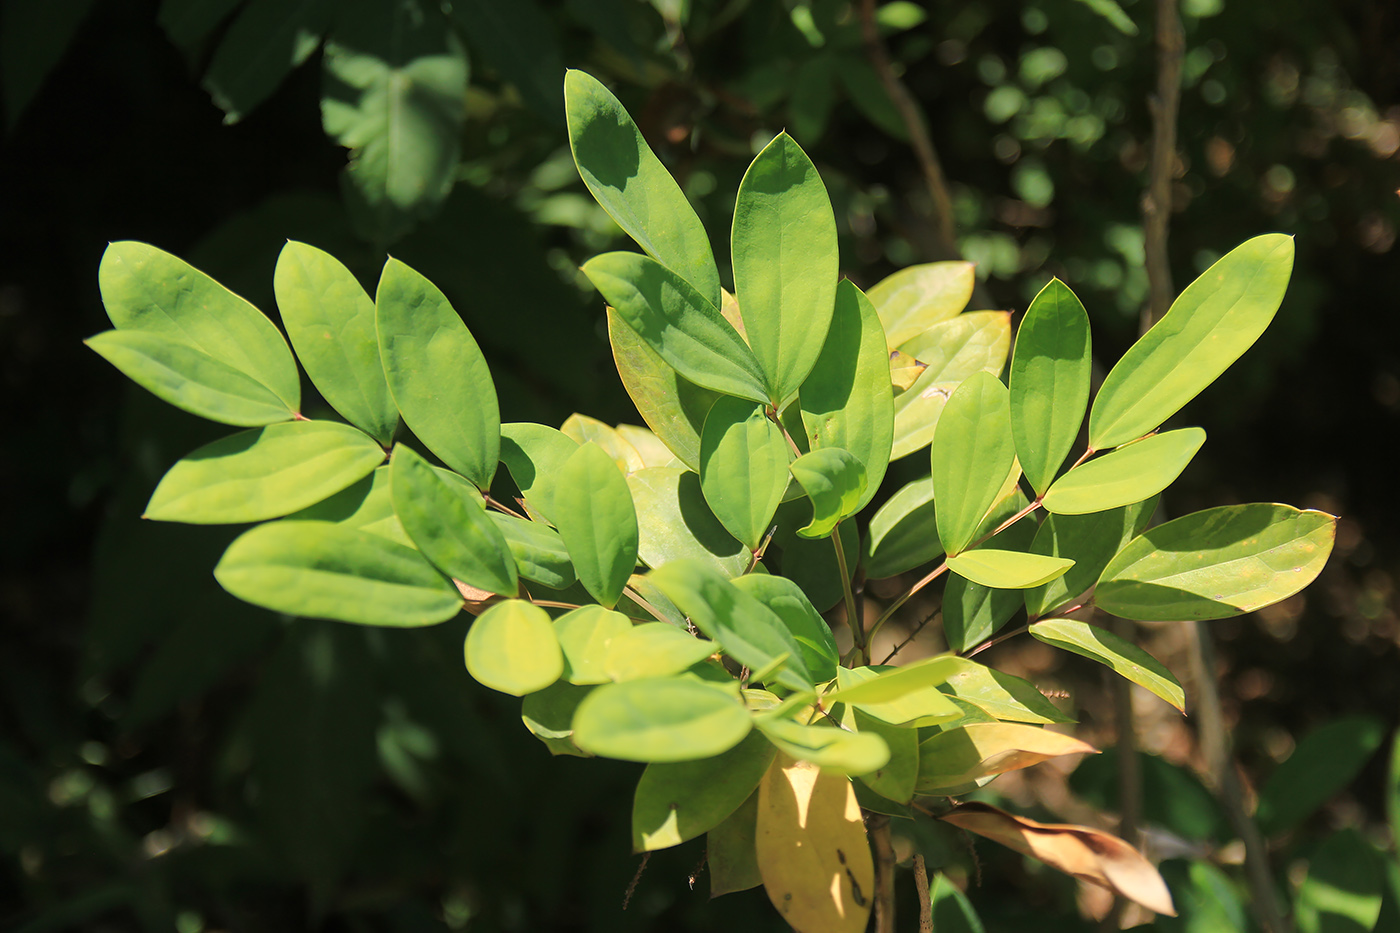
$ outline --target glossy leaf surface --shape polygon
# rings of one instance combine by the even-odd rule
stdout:
[[[448,575],[479,589],[505,596],[514,596],[518,590],[517,567],[503,533],[487,514],[480,493],[465,483],[452,484],[410,448],[396,444],[390,465],[391,487],[395,511],[405,530],[425,556]]]
[[[890,751],[881,738],[873,732],[858,733],[826,725],[806,725],[775,716],[760,716],[755,718],[755,727],[784,754],[799,761],[808,762],[824,769],[848,775],[865,774],[878,770],[888,764]]]
[[[213,573],[223,588],[243,600],[281,613],[372,625],[406,627],[432,625],[454,617],[463,603],[455,587],[416,551],[381,537],[331,523],[308,521],[284,521],[257,526],[241,535],[228,547]]]
[[[950,650],[962,652],[991,636],[1015,615],[1024,602],[1018,589],[989,587],[953,572],[946,580],[942,605],[944,634]],[[1028,551],[1037,530],[1032,517],[1027,516],[989,539],[985,547],[999,550],[1023,553]],[[1024,494],[1016,492],[994,507],[984,524],[995,526],[1026,505]],[[983,553],[983,548],[959,556],[958,561]]]
[[[146,507],[145,518],[201,524],[253,522],[283,516],[318,502],[369,475],[384,458],[384,450],[363,432],[343,424],[315,420],[275,424],[243,431],[201,447],[174,465],[161,480]]]
[[[1301,590],[1315,579],[1333,548],[1337,518],[1319,511],[1302,511],[1286,505],[1257,503],[1209,509],[1182,517],[1148,530],[1125,546],[1106,567],[1095,590],[1095,603],[1108,612],[1125,618],[1145,620],[1206,620],[1230,617],[1271,605]]]
[[[638,551],[638,524],[630,492],[626,481],[608,454],[594,444],[584,444],[577,448],[560,470],[552,502],[555,523],[571,557],[579,580],[592,596],[608,609],[616,604],[636,564]]]
[[[1069,619],[1047,619],[1030,625],[1030,634],[1039,640],[1097,661],[1108,666],[1120,675],[1150,691],[1183,712],[1185,708],[1184,690],[1168,669],[1144,650],[1106,629]]]
[[[706,420],[701,443],[700,482],[705,499],[722,525],[751,551],[755,549],[770,526],[789,482],[789,448],[781,429],[767,417],[762,404],[735,398],[724,398],[715,403]]]
[[[834,310],[824,346],[799,393],[800,412],[810,450],[831,447],[847,450],[864,464],[868,484],[855,509],[863,508],[875,494],[886,472],[893,440],[894,403],[890,385],[886,339],[874,306],[850,280],[843,280],[836,286]]]
[[[84,342],[133,381],[168,403],[196,415],[218,422],[239,426],[255,426],[290,420],[295,414],[273,391],[251,376],[188,344],[154,332],[134,330],[112,330],[95,335]]]
[[[776,750],[762,735],[754,732],[733,748],[715,757],[686,762],[649,764],[643,773],[635,793],[632,814],[632,839],[634,852],[648,851],[677,845],[713,829],[728,818],[752,795],[774,758]]]
[[[1108,563],[1126,544],[1146,527],[1156,509],[1157,499],[1153,497],[1148,500],[1119,508],[1085,515],[1049,515],[1040,527],[1031,546],[1034,553],[1071,559],[1076,562],[1064,575],[1042,586],[1024,590],[1026,609],[1032,618],[1047,614],[1050,610],[1063,606],[1093,586]]]
[[[623,473],[627,475],[645,466],[640,452],[613,427],[597,419],[574,412],[561,425],[560,432],[580,444],[594,443],[610,455]]]
[[[947,261],[905,267],[884,279],[869,290],[870,299],[877,309],[890,347],[897,347],[928,330],[935,325],[958,315],[966,306],[972,294],[975,283],[975,267],[973,263],[962,261]]]
[[[595,754],[632,761],[653,762],[689,761],[716,756],[736,746],[751,730],[751,715],[731,693],[686,676],[635,680],[596,687],[580,704],[573,721],[573,740],[580,747]]]
[[[464,653],[467,670],[483,685],[514,696],[521,696],[541,690],[555,682],[564,671],[563,655],[549,616],[543,609],[523,600],[510,599],[490,607],[473,622],[465,640]]]
[[[789,464],[789,470],[812,502],[814,515],[811,523],[797,531],[800,536],[811,538],[825,537],[832,531],[838,522],[853,515],[867,491],[867,475],[863,464],[851,452],[835,447],[825,447],[805,454]]]
[[[1295,248],[1291,237],[1283,234],[1269,234],[1249,239],[1216,262],[1181,293],[1164,317],[1125,353],[1106,378],[1095,399],[1089,421],[1089,443],[1096,451],[1118,446],[1154,430],[1211,383],[1258,339],[1273,317],[1282,300],[1292,269]]]
[[[720,301],[720,281],[706,231],[677,184],[646,143],[629,114],[613,94],[596,79],[580,70],[569,70],[565,78],[565,102],[570,142],[576,165],[588,189],[606,212],[654,259],[687,281],[711,306],[718,308]]]
[[[104,253],[97,276],[106,312],[117,330],[136,330],[152,333],[187,344],[249,376],[268,388],[291,410],[299,410],[300,386],[296,365],[282,333],[257,308],[179,258],[147,244],[131,241],[112,242]]]
[[[937,325],[899,348],[904,352],[915,357],[927,366],[910,388],[894,397],[895,413],[891,459],[898,459],[923,448],[931,442],[948,399],[963,381],[975,373],[984,371],[996,376],[1003,371],[1011,339],[1010,316],[1007,312],[981,311],[961,315]]]
[[[1056,480],[1042,499],[1044,509],[1053,514],[1086,514],[1133,504],[1157,495],[1174,481],[1186,467],[1205,441],[1205,432],[1199,428],[1186,428],[1151,436],[1112,451],[1104,456],[1088,461]]]
[[[939,689],[947,672],[946,666],[925,659],[903,667],[878,669],[870,667],[840,668],[837,674],[837,691],[826,695],[825,699],[836,697],[862,712],[891,725],[909,727],[940,724],[958,719],[963,714],[958,705]],[[853,688],[878,680],[879,682],[852,694]],[[914,668],[909,674],[893,675]]]
[[[798,585],[786,577],[755,573],[737,577],[731,582],[742,592],[756,599],[774,613],[786,626],[800,647],[802,657],[815,682],[822,683],[835,677],[839,661],[839,654],[831,629]]]
[[[376,298],[376,317],[380,353],[391,394],[408,427],[441,461],[483,490],[488,489],[498,462],[500,442],[499,411],[494,383],[477,343],[439,288],[402,262],[390,258],[383,269]]]
[[[839,775],[825,773],[813,764],[779,756],[760,783],[756,843],[757,860],[770,900],[793,929],[840,933],[862,933],[870,914],[875,872],[860,810],[849,780]]]
[[[582,270],[625,324],[685,379],[716,392],[757,401],[767,399],[762,368],[745,342],[714,306],[673,270],[639,253],[610,252],[595,257],[583,265]]]
[[[947,558],[947,562],[950,570],[978,584],[999,589],[1023,589],[1039,586],[1064,574],[1073,564],[1072,560],[1022,552],[982,547]]]
[[[733,215],[732,248],[736,294],[748,341],[764,372],[770,402],[778,405],[802,385],[823,347],[831,320],[837,280],[838,262],[835,218],[823,183],[809,158],[789,135],[780,132],[754,159],[740,183]]]
[[[938,423],[931,450],[931,477],[939,506],[936,515],[939,539],[948,555],[957,555],[971,543],[984,517],[993,504],[1016,458],[1010,427],[1009,397],[1006,388],[990,373],[980,372],[969,376],[953,394]]]
[[[303,367],[326,401],[350,422],[388,446],[398,422],[398,413],[388,389],[380,357],[374,304],[352,273],[331,255],[308,244],[289,241],[280,252],[274,274],[274,290],[284,326]]]
[[[1082,305],[1067,285],[1055,278],[1034,299],[1019,327],[1011,364],[1009,385],[1012,425],[1018,456],[1027,478],[1038,495],[1048,490],[1080,430],[1088,404],[1092,358],[1089,318]]]
[[[695,472],[674,467],[648,467],[628,476],[627,481],[636,508],[639,530],[639,558],[650,567],[658,567],[672,560],[697,559],[710,564],[730,578],[746,571],[751,553],[720,523],[705,500],[699,477]]]

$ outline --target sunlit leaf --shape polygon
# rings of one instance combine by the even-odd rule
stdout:
[[[714,642],[697,638],[680,629],[661,621],[638,625],[618,634],[610,640],[604,664],[604,670],[609,679],[616,681],[633,680],[651,677],[662,677],[681,673],[716,653],[720,647]]]
[[[253,522],[283,516],[320,501],[370,474],[384,458],[384,450],[363,432],[336,422],[296,421],[246,430],[201,447],[174,465],[161,480],[146,507],[145,518],[201,524]]]
[[[499,455],[526,501],[526,508],[552,521],[552,493],[564,464],[579,447],[575,441],[555,429],[542,425],[527,422],[502,424]]]
[[[942,605],[944,634],[951,651],[962,652],[991,636],[1015,615],[1022,605],[1023,599],[1019,589],[989,587],[953,572],[945,584]],[[987,540],[986,547],[1005,551],[1028,552],[1037,530],[1033,517],[1026,516]],[[1016,488],[1012,493],[992,508],[979,531],[978,536],[996,527],[1026,506],[1025,496]],[[960,555],[958,562],[982,551],[978,550]]]
[[[1089,319],[1080,301],[1064,283],[1054,278],[1033,300],[1019,328],[1011,364],[1009,385],[1013,437],[1025,475],[1037,494],[1042,494],[1049,488],[1079,432],[1088,403],[1092,358]]]
[[[616,429],[597,419],[574,412],[561,426],[560,432],[580,444],[593,443],[600,447],[611,456],[625,476],[645,466],[640,453],[632,444],[621,437]]]
[[[1170,894],[1157,871],[1136,849],[1117,837],[1086,827],[1061,824],[1046,824],[1013,815],[982,803],[965,803],[940,818],[961,828],[993,840],[1082,880],[1104,887],[1161,914],[1175,915]]]
[[[1074,721],[1059,710],[1032,684],[1020,678],[985,666],[969,659],[957,658],[957,670],[941,685],[943,691],[975,705],[1002,721],[1033,723],[1061,723]]]
[[[768,418],[762,404],[735,398],[724,398],[715,403],[706,420],[701,443],[700,480],[705,499],[720,522],[733,536],[751,550],[756,549],[768,529],[789,482],[789,447],[781,429]]]
[[[686,280],[707,303],[717,309],[720,303],[720,282],[707,233],[677,184],[653,153],[622,104],[596,79],[580,70],[569,70],[565,77],[565,101],[570,143],[579,172],[590,192],[607,213],[653,258]]]
[[[1016,551],[982,547],[947,558],[948,568],[954,572],[984,586],[1005,589],[1023,589],[1042,585],[1066,572],[1073,564],[1072,560]]]
[[[655,568],[677,559],[697,559],[711,564],[727,576],[736,576],[747,570],[751,554],[718,520],[705,500],[698,475],[692,471],[671,467],[647,467],[626,478],[635,505],[639,529],[639,557],[647,566]]]
[[[1042,586],[1024,590],[1024,597],[1028,613],[1033,618],[1045,615],[1051,610],[1061,607],[1093,586],[1111,559],[1147,526],[1156,508],[1157,498],[1152,497],[1145,501],[1111,510],[1083,515],[1049,515],[1040,527],[1030,548],[1034,553],[1071,559],[1076,562],[1064,575]]]
[[[383,537],[411,548],[417,547],[404,530],[394,512],[390,486],[389,466],[385,465],[375,469],[370,475],[325,500],[289,515],[288,520],[324,521],[337,523],[347,527]]]
[[[544,610],[525,601],[512,599],[494,605],[479,616],[468,631],[464,647],[466,667],[475,679],[486,686],[511,695],[520,696],[538,691],[554,683],[564,671],[563,656],[549,616]]]
[[[785,624],[800,647],[802,657],[815,682],[821,683],[836,677],[839,660],[839,654],[831,629],[796,583],[785,577],[762,574],[747,574],[733,579],[733,585],[768,608]]]
[[[1078,739],[1039,727],[1017,723],[993,722],[944,729],[923,740],[920,745],[920,762],[917,789],[920,794],[952,795],[965,793],[985,784],[1001,773],[1030,767],[1055,757],[1072,754],[1095,754],[1097,750]]]
[[[975,284],[974,263],[961,261],[946,261],[906,267],[873,286],[868,293],[877,310],[891,348],[898,347],[934,326],[959,314],[968,303]]]
[[[742,742],[720,755],[696,761],[672,763],[654,763],[647,766],[637,786],[632,810],[632,837],[634,851],[647,851],[674,846],[715,828],[733,814],[753,794],[776,754],[774,746],[759,733],[750,733]]]
[[[1144,650],[1104,628],[1069,619],[1047,619],[1030,625],[1030,634],[1037,639],[1102,663],[1130,681],[1143,687],[1184,712],[1185,698],[1183,689],[1169,670]]]
[[[382,272],[376,298],[376,321],[380,353],[391,394],[407,426],[441,461],[484,491],[489,488],[497,466],[500,444],[500,419],[495,386],[482,353],[460,317],[437,287],[405,264],[390,257]]]
[[[1005,366],[1011,335],[1009,312],[980,311],[961,315],[939,324],[901,346],[901,350],[926,364],[926,368],[910,388],[895,397],[894,439],[891,459],[898,459],[929,445],[948,399],[966,378],[982,370],[998,376]]]
[[[824,447],[803,455],[789,464],[789,470],[812,502],[814,514],[812,523],[798,530],[799,535],[810,538],[824,537],[829,534],[838,522],[854,514],[867,489],[867,475],[863,464],[850,452],[834,447]]]
[[[623,614],[595,605],[584,605],[554,620],[555,635],[563,653],[565,664],[563,675],[570,683],[582,685],[604,683],[611,680],[606,670],[610,645],[614,639],[625,635],[633,630],[633,623]]]
[[[933,440],[931,455],[931,473],[936,498],[940,504],[936,514],[939,537],[948,555],[956,555],[967,548],[1015,462],[1015,452],[1010,427],[1009,397],[1006,389],[991,373],[979,372],[968,377],[950,398]]]
[[[1096,451],[1114,447],[1152,431],[1213,382],[1258,339],[1273,317],[1283,298],[1293,266],[1294,248],[1292,237],[1282,234],[1269,234],[1251,239],[1226,254],[1183,291],[1163,318],[1125,353],[1106,378],[1095,399],[1089,422],[1089,444]]]
[[[635,761],[652,762],[691,761],[719,755],[738,744],[750,732],[752,717],[745,707],[730,693],[692,678],[670,677],[627,681],[596,687],[580,704],[573,721],[573,740],[579,747],[598,755]]]
[[[560,469],[551,504],[556,525],[568,550],[579,580],[592,596],[609,609],[616,604],[636,564],[638,549],[638,523],[627,482],[605,451],[592,443],[579,446]]]
[[[501,532],[520,576],[553,589],[560,589],[570,586],[577,578],[566,547],[558,532],[541,522],[524,520],[513,515],[492,511],[486,514]]]
[[[647,428],[624,423],[616,425],[616,430],[619,436],[636,450],[641,459],[642,468],[679,467],[683,465],[679,459],[656,434]]]
[[[286,614],[382,626],[409,627],[437,624],[455,616],[463,603],[455,587],[416,551],[378,536],[331,523],[308,521],[284,521],[261,525],[244,533],[229,546],[213,573],[223,588],[245,601]]]
[[[1053,514],[1086,514],[1132,504],[1157,495],[1179,476],[1205,441],[1205,432],[1198,428],[1186,428],[1151,436],[1116,449],[1106,455],[1083,464],[1056,480],[1041,500],[1045,509]]]
[[[1257,503],[1208,509],[1170,521],[1141,534],[1120,551],[1106,567],[1095,590],[1095,604],[1115,615],[1138,620],[1206,620],[1230,617],[1271,605],[1300,591],[1315,579],[1333,548],[1337,518],[1326,513],[1275,504]]]
[[[814,764],[824,769],[849,775],[870,773],[884,767],[889,761],[889,748],[879,736],[872,732],[860,733],[845,730],[830,724],[805,725],[776,715],[755,716],[754,725],[784,754],[795,759]]]
[[[845,724],[859,732],[879,735],[889,750],[888,761],[875,770],[858,776],[859,780],[882,797],[901,804],[908,804],[913,797],[919,765],[918,743],[919,735],[917,729],[888,723],[855,707],[851,707]]]
[[[860,933],[865,930],[874,896],[874,868],[860,810],[849,779],[824,772],[812,764],[778,756],[760,782],[757,826],[756,853],[765,888],[773,904],[794,929],[827,933]]]

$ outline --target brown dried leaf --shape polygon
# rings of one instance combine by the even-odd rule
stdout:
[[[1082,880],[1104,887],[1160,914],[1176,916],[1170,893],[1160,875],[1150,862],[1128,843],[1113,835],[1087,827],[1065,824],[1045,824],[1013,815],[985,804],[967,802],[941,818],[961,828],[993,840]]]

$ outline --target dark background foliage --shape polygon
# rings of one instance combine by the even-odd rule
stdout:
[[[0,369],[4,383],[0,589],[0,928],[28,930],[783,930],[760,890],[707,903],[698,845],[654,857],[625,912],[620,908],[638,860],[627,853],[635,765],[551,757],[520,727],[518,703],[477,686],[460,664],[465,617],[430,631],[384,631],[273,617],[224,595],[209,572],[236,529],[157,525],[138,518],[152,486],[172,461],[220,432],[143,394],[80,343],[106,326],[95,277],[107,241],[141,239],[186,258],[275,316],[270,272],[288,237],[329,249],[372,285],[387,250],[442,286],[484,347],[500,389],[504,419],[558,423],[576,409],[611,422],[637,420],[611,368],[599,301],[574,270],[586,256],[622,242],[581,186],[568,155],[559,90],[563,66],[586,68],[612,85],[710,226],[722,264],[735,189],[751,153],[785,126],[817,161],[836,205],[844,273],[866,287],[896,268],[959,253],[978,262],[984,306],[1020,310],[1052,274],[1074,287],[1094,318],[1097,359],[1109,366],[1135,338],[1146,293],[1141,222],[1155,65],[1149,0],[1123,5],[1142,32],[1128,36],[1078,0],[891,3],[878,13],[893,60],[926,117],[947,178],[958,239],[948,244],[903,123],[863,45],[859,6],[839,0],[457,0],[450,8],[407,0],[6,0],[0,7],[0,238]],[[1396,505],[1389,448],[1400,416],[1400,9],[1390,0],[1186,0],[1183,87],[1169,254],[1177,289],[1247,236],[1278,229],[1298,238],[1290,295],[1266,338],[1179,419],[1206,427],[1211,440],[1166,504],[1173,513],[1239,500],[1285,501],[1341,513],[1338,549],[1310,591],[1267,612],[1216,626],[1226,715],[1248,783],[1263,782],[1311,728],[1359,712],[1390,732],[1397,712]],[[432,139],[445,170],[437,187],[411,204],[374,208],[322,124],[322,98],[346,94],[327,74],[340,42],[396,67],[428,48],[470,61],[470,81]],[[1042,928],[1078,929],[1072,884],[985,852],[984,883],[970,892],[994,930],[1033,910]],[[1348,790],[1274,848],[1279,877],[1326,829],[1357,825],[1384,844],[1381,755]],[[1009,644],[1000,659],[1070,688],[1086,728],[1112,744],[1109,708],[1096,671]],[[1190,723],[1143,714],[1145,748],[1187,769],[1203,764]],[[1147,643],[1183,675],[1180,637],[1153,629]],[[1024,789],[1026,812],[1055,813],[1050,796]]]

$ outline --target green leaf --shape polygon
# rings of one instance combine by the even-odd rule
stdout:
[[[929,562],[943,554],[943,548],[937,537],[933,484],[931,477],[924,477],[904,485],[880,507],[870,521],[865,572],[869,578],[878,579],[894,576]]]
[[[633,631],[633,624],[624,614],[595,605],[586,605],[573,610],[554,620],[555,635],[563,652],[565,663],[563,676],[571,683],[580,685],[605,683],[611,679],[605,669],[612,641]]]
[[[627,481],[636,509],[639,528],[639,558],[648,566],[654,568],[677,559],[696,559],[710,564],[727,576],[734,577],[745,572],[750,562],[750,552],[724,528],[705,501],[698,475],[692,471],[668,467],[648,467],[628,476]]]
[[[979,372],[968,377],[949,399],[931,448],[931,475],[939,507],[936,514],[939,537],[948,555],[957,555],[972,542],[979,526],[993,503],[1015,461],[1015,451],[1010,429],[1009,395],[1006,389],[991,373]]]
[[[1125,35],[1134,36],[1138,35],[1138,28],[1116,0],[1080,0],[1084,5],[1103,18]]]
[[[560,432],[580,444],[593,443],[600,447],[611,456],[625,476],[644,467],[640,452],[629,442],[623,439],[615,428],[597,419],[577,413],[569,416],[561,426]]]
[[[723,398],[716,402],[705,422],[701,447],[700,480],[704,497],[721,524],[750,550],[755,550],[770,526],[788,485],[789,447],[781,429],[767,417],[764,405],[735,398]]]
[[[265,386],[293,412],[300,408],[300,382],[295,362],[282,334],[257,308],[179,258],[142,242],[124,241],[110,244],[104,253],[99,270],[99,285],[107,314],[117,329],[143,331],[186,344],[245,374]]]
[[[869,669],[843,670],[839,672],[838,689],[825,695],[824,700],[853,704],[888,722],[898,724],[915,720],[928,720],[925,724],[957,717],[961,713],[955,705],[935,689],[958,670],[957,659],[949,654],[922,660],[876,673]],[[918,708],[915,715],[903,715],[914,711],[910,706],[892,706],[909,697],[917,698]],[[890,718],[897,714],[904,718]]]
[[[592,443],[578,446],[559,472],[552,502],[555,522],[572,560],[579,580],[592,596],[609,609],[616,604],[637,562],[639,536],[637,519],[627,482],[605,451]]]
[[[226,125],[238,122],[271,95],[293,69],[299,66],[319,48],[332,8],[326,0],[252,0],[244,5],[223,35],[201,82],[217,106],[224,111]]]
[[[385,4],[364,0],[344,4],[323,54],[324,88],[321,107],[324,132],[352,152],[344,177],[352,218],[363,235],[377,244],[389,244],[434,212],[449,195],[457,175],[469,69],[465,52],[437,5],[415,0]]]
[[[1064,283],[1054,278],[1033,300],[1017,332],[1009,379],[1012,425],[1019,460],[1027,478],[1039,496],[1052,484],[1082,425],[1089,397],[1092,359],[1089,319],[1080,301]]]
[[[725,394],[763,402],[767,397],[763,372],[751,350],[718,309],[673,270],[639,253],[613,252],[593,257],[581,269],[623,321],[679,374],[695,384]]]
[[[480,494],[465,483],[451,484],[413,450],[396,444],[390,464],[391,488],[395,511],[405,530],[425,556],[446,574],[473,587],[506,596],[515,596],[519,588],[516,565],[503,533],[487,514]]]
[[[370,475],[328,498],[287,516],[288,520],[300,520],[334,522],[347,527],[383,537],[410,548],[416,548],[394,512],[390,486],[389,466],[385,465],[375,469]]]
[[[1225,255],[1184,290],[1164,317],[1128,350],[1107,376],[1095,400],[1089,420],[1089,444],[1095,451],[1115,447],[1151,432],[1214,381],[1259,338],[1272,319],[1283,298],[1292,269],[1294,250],[1292,238],[1283,234],[1270,234],[1253,238]]]
[[[899,349],[927,366],[909,389],[895,396],[894,444],[890,459],[898,459],[921,449],[931,442],[948,398],[965,379],[977,372],[985,371],[995,376],[1001,373],[1005,365],[1011,334],[1009,312],[981,311],[965,314],[936,325],[924,334],[903,344]]]
[[[643,468],[670,467],[679,467],[683,465],[678,458],[654,432],[644,427],[620,422],[616,427],[617,434],[624,441],[632,445],[639,454]]]
[[[1185,705],[1184,691],[1170,670],[1141,648],[1103,628],[1069,619],[1055,618],[1034,623],[1029,628],[1030,634],[1041,641],[1105,664],[1121,676],[1153,693],[1184,713]]]
[[[975,283],[975,264],[963,261],[946,261],[910,266],[896,272],[869,289],[868,295],[878,311],[890,348],[898,347],[936,325],[956,317],[966,306],[971,297]]]
[[[764,574],[747,574],[733,579],[733,585],[768,608],[785,624],[800,647],[803,660],[815,682],[821,683],[835,678],[839,660],[839,653],[831,629],[799,586],[789,578]]]
[[[564,67],[554,20],[533,0],[514,0],[506,4],[490,0],[459,0],[451,5],[451,12],[476,51],[485,56],[501,77],[515,86],[524,100],[553,126],[557,125],[562,114],[559,90]]]
[[[697,638],[667,623],[654,622],[641,624],[615,636],[610,642],[604,665],[609,680],[624,681],[678,674],[705,660],[718,651],[717,643]]]
[[[406,423],[424,444],[449,467],[483,490],[488,489],[497,467],[500,443],[500,422],[496,393],[489,369],[475,340],[441,291],[412,268],[392,258],[386,262],[376,296],[377,329],[385,373],[393,398]]]
[[[348,269],[329,254],[307,244],[289,241],[280,253],[274,275],[274,287],[284,326],[306,372],[328,403],[345,418],[384,444],[389,445],[398,422],[398,413],[388,389],[380,356],[374,303]]]
[[[509,423],[501,426],[500,456],[525,500],[527,509],[552,521],[552,494],[560,471],[567,460],[578,448],[578,443],[554,428],[532,423]]]
[[[1203,860],[1164,860],[1159,867],[1161,876],[1168,883],[1178,916],[1174,918],[1159,916],[1152,927],[1168,933],[1245,933],[1252,929],[1242,896],[1241,886],[1222,870]]]
[[[1022,606],[1023,599],[1020,590],[988,587],[955,573],[950,575],[945,585],[942,603],[944,635],[950,650],[962,652],[988,638],[1003,626]],[[1021,552],[1027,552],[1036,533],[1036,525],[1031,517],[1027,516],[989,539],[986,546],[994,549]],[[1017,512],[1026,504],[1024,495],[1016,490],[993,508],[979,533],[983,533]],[[956,559],[960,561],[971,555],[966,553]]]
[[[622,104],[596,79],[580,70],[566,72],[564,88],[570,144],[580,175],[598,203],[647,254],[685,280],[710,305],[718,309],[720,302],[720,282],[707,233],[677,184],[653,153]]]
[[[36,94],[47,85],[48,79],[72,46],[79,29],[87,19],[95,0],[16,0],[5,5],[5,28],[0,33],[0,88],[5,116],[5,132],[12,133]]]
[[[1083,515],[1049,515],[1040,527],[1030,548],[1034,553],[1071,559],[1076,563],[1064,575],[1042,586],[1024,590],[1024,596],[1028,614],[1034,619],[1065,605],[1094,585],[1109,562],[1126,544],[1146,527],[1156,509],[1157,500],[1155,496],[1145,501],[1115,509]]]
[[[206,524],[254,522],[287,515],[328,497],[370,474],[384,458],[384,449],[357,429],[335,422],[297,421],[246,430],[201,447],[175,464],[162,478],[147,505],[144,517],[156,520]]]
[[[490,511],[486,514],[500,531],[516,566],[519,576],[553,589],[562,589],[571,586],[577,578],[564,543],[557,532],[542,522],[528,521],[511,515]]]
[[[576,711],[583,699],[591,693],[594,688],[590,686],[577,686],[561,680],[542,690],[526,695],[522,701],[521,718],[527,729],[546,745],[552,755],[562,755],[588,758],[593,756],[574,744],[572,723]]]
[[[717,756],[737,745],[750,731],[753,717],[739,700],[725,690],[686,676],[635,680],[596,687],[580,704],[573,722],[573,741],[581,748],[598,755],[632,761],[653,762],[689,761]]]
[[[674,561],[654,571],[647,576],[702,632],[719,643],[726,653],[755,673],[779,665],[772,677],[778,682],[793,689],[809,689],[814,685],[798,642],[781,618],[756,598],[741,590],[715,570],[698,561]]]
[[[1384,739],[1385,731],[1381,721],[1369,716],[1354,716],[1335,720],[1312,730],[1299,741],[1292,754],[1269,777],[1260,791],[1256,817],[1261,830],[1266,836],[1276,836],[1293,830],[1322,805],[1351,783],[1374,754]]]
[[[1179,518],[1148,530],[1125,546],[1106,567],[1095,590],[1095,604],[1116,616],[1147,621],[1223,619],[1277,603],[1306,587],[1318,575],[1333,547],[1337,518],[1322,512],[1298,510],[1286,505],[1258,503],[1209,509]]]
[[[809,538],[818,538],[828,536],[838,523],[854,514],[867,488],[867,479],[864,465],[851,453],[840,448],[826,447],[805,454],[789,464],[789,470],[812,502],[814,515],[812,522],[797,531],[799,535]]]
[[[957,658],[956,671],[950,675],[942,686],[943,691],[975,705],[999,720],[1040,724],[1073,722],[1072,718],[1067,716],[1058,709],[1030,682],[963,658]]]
[[[756,831],[758,796],[756,790],[728,817],[706,835],[706,852],[709,869],[712,899],[728,893],[749,889],[763,884],[756,853]]]
[[[698,471],[701,432],[706,414],[720,394],[699,386],[679,374],[626,323],[614,308],[607,308],[608,332],[615,363],[623,385],[644,421],[686,467]]]
[[[785,131],[772,140],[754,159],[740,183],[733,217],[732,250],[736,295],[749,343],[764,373],[770,402],[780,404],[803,384],[822,349],[831,320],[837,280],[838,258],[835,221],[828,195],[816,169],[797,143]]]
[[[881,737],[873,732],[852,732],[829,726],[804,725],[771,715],[755,716],[754,724],[778,750],[792,758],[813,763],[825,770],[851,775],[871,774],[886,766],[890,759],[890,750]]]
[[[1085,514],[1137,503],[1158,494],[1179,476],[1205,441],[1205,432],[1199,428],[1186,428],[1151,436],[1124,446],[1075,468],[1055,482],[1043,496],[1042,504],[1048,512],[1056,514]]]
[[[894,412],[885,335],[872,302],[848,279],[837,284],[834,311],[822,350],[799,392],[799,405],[810,449],[834,447],[849,451],[864,464],[868,484],[855,509],[862,509],[876,493],[886,472],[892,444]]]
[[[1073,737],[1039,727],[1014,723],[993,722],[944,729],[920,742],[920,763],[917,792],[921,794],[954,795],[966,793],[988,783],[997,776],[1008,771],[1030,767],[1048,759],[1069,754],[1097,754],[1097,749]]]
[[[974,582],[985,586],[1002,589],[1022,589],[1039,586],[1064,574],[1073,564],[1072,560],[1021,552],[982,547],[947,558],[947,563],[950,570]]]
[[[1348,828],[1331,834],[1309,858],[1307,874],[1299,888],[1295,902],[1295,916],[1299,933],[1371,933],[1379,917],[1386,884],[1383,856],[1358,830]]]
[[[850,723],[857,732],[878,735],[889,749],[889,760],[877,770],[859,776],[860,781],[884,798],[902,804],[908,804],[913,797],[919,762],[918,746],[919,735],[916,729],[889,724],[852,706]]]
[[[648,851],[675,846],[713,829],[733,814],[753,793],[776,754],[774,746],[759,733],[750,733],[742,742],[720,755],[695,761],[649,764],[643,773],[635,792],[632,816],[633,851]]]
[[[235,539],[216,566],[214,576],[225,590],[246,601],[285,614],[381,626],[412,627],[436,624],[454,617],[461,608],[462,598],[453,585],[414,550],[381,537],[331,523],[308,521],[284,521],[256,526]]]
[[[1170,763],[1157,755],[1136,751],[1142,782],[1142,818],[1145,823],[1159,826],[1184,839],[1222,843],[1234,838],[1218,801],[1190,768]],[[1108,747],[1101,754],[1081,761],[1070,775],[1070,787],[1077,796],[1098,810],[1113,810],[1119,799],[1120,762],[1118,748]]]
[[[239,426],[261,425],[290,420],[296,414],[267,387],[252,377],[187,344],[153,332],[133,330],[112,330],[95,335],[84,342],[135,382],[166,402],[191,413],[218,422]]]
[[[490,607],[477,618],[468,631],[464,646],[465,663],[470,674],[483,685],[514,696],[521,696],[544,689],[559,679],[564,669],[564,658],[550,619],[545,610],[523,600],[510,599]]]

